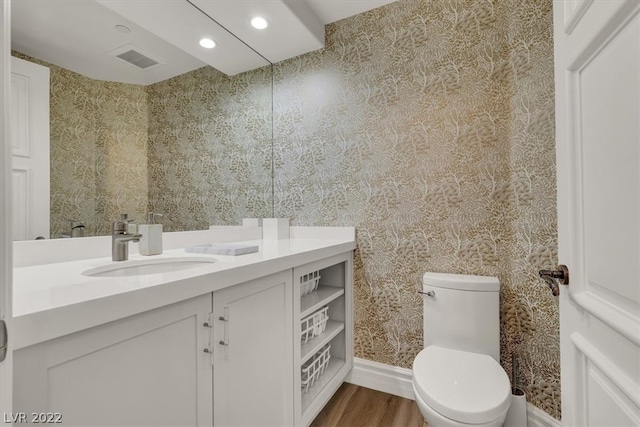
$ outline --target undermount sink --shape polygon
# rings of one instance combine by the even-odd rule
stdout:
[[[144,260],[136,260],[124,261],[85,270],[81,275],[95,277],[124,277],[155,274],[172,272],[200,267],[204,265],[216,262],[215,259],[207,257],[178,257],[174,258],[163,258]]]

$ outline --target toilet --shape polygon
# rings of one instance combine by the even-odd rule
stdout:
[[[493,427],[502,426],[511,402],[511,390],[508,376],[499,363],[499,297],[500,283],[496,277],[435,273],[425,273],[423,277],[424,327],[424,348],[416,357],[413,363],[412,376],[413,389],[417,405],[429,427],[452,427],[456,426]]]

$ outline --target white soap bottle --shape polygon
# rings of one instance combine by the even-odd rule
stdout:
[[[139,242],[139,253],[142,255],[156,255],[161,254],[163,249],[162,244],[163,224],[155,224],[155,217],[162,217],[162,214],[149,212],[148,217],[148,224],[140,224],[138,227],[138,231],[142,236]]]

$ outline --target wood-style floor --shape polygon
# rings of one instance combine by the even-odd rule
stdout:
[[[344,383],[312,423],[311,427],[428,427],[414,401],[347,383]]]

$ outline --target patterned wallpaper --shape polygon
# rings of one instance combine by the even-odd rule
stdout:
[[[558,303],[535,272],[557,264],[555,185],[552,0],[400,0],[389,5],[327,26],[327,47],[274,65],[273,110],[274,216],[289,217],[294,225],[357,226],[357,244],[355,277],[355,336],[357,357],[408,368],[422,345],[422,302],[416,293],[424,271],[495,275],[501,280],[501,362],[511,377],[512,355],[517,355],[517,385],[525,390],[529,401],[560,419]],[[69,72],[52,73],[52,80],[74,89],[59,105],[74,117],[69,126],[51,121],[60,142],[52,151],[52,177],[63,202],[52,202],[61,221],[72,215],[84,220],[82,208],[111,219],[124,208],[138,218],[137,208],[148,209],[166,213],[165,230],[205,229],[209,224],[234,224],[244,217],[271,217],[271,68],[267,67],[230,78],[206,67],[146,88],[102,85],[100,91]],[[100,187],[109,189],[93,203],[89,196]],[[137,182],[133,199],[121,192]],[[109,162],[111,156],[131,166],[119,171],[120,162]],[[80,188],[73,178],[82,177],[89,188]],[[95,118],[111,118],[93,126]],[[108,177],[128,177],[111,183]],[[52,230],[64,229],[52,222]]]
[[[49,67],[51,71],[50,95],[51,159],[51,236],[56,237],[69,230],[69,218],[85,222],[87,235],[109,235],[112,221],[125,212],[138,223],[145,222],[148,211],[161,212],[165,231],[205,229],[212,225],[237,225],[246,217],[272,217],[271,139],[272,135],[272,77],[271,66],[229,77],[208,66],[149,86],[99,81],[14,51],[14,56]]]
[[[495,275],[501,280],[501,326],[502,364],[511,377],[512,355],[517,355],[517,385],[525,390],[529,401],[560,419],[558,302],[536,274],[538,269],[557,265],[555,178],[552,0],[404,0],[327,26],[327,48],[274,65],[274,108],[275,216],[291,218],[294,225],[357,226],[355,286],[355,337],[357,357],[408,368],[423,345],[422,302],[416,291],[425,271]]]
[[[110,235],[111,222],[119,217],[121,212],[127,212],[130,218],[140,219],[145,218],[148,204],[147,167],[147,96],[143,86],[95,80],[57,66],[14,51],[12,55],[50,68],[50,148],[51,164],[50,187],[51,209],[50,224],[52,237],[59,237],[62,233],[69,232],[69,219],[85,222],[87,235]]]
[[[151,209],[165,214],[162,222],[166,231],[205,229],[212,225],[240,225],[243,218],[272,216],[272,179],[271,150],[272,128],[272,68],[268,66],[230,77],[210,67],[205,67],[147,87],[149,106],[149,194]]]

